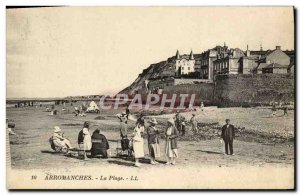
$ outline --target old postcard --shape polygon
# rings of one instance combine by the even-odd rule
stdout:
[[[278,190],[295,188],[295,94],[294,7],[75,7],[6,7],[7,30],[6,35],[7,62],[6,67],[6,98],[7,189],[96,189],[100,190],[119,189],[261,189]]]

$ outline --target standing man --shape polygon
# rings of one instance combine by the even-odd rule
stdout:
[[[228,155],[234,155],[233,150],[233,140],[235,137],[234,126],[230,124],[230,120],[228,119],[225,120],[226,124],[222,127],[221,139],[221,143],[223,138],[224,142],[225,142],[225,154]],[[228,153],[228,146],[229,148],[229,152],[231,153]]]
[[[127,134],[128,132],[127,127],[127,123],[128,117],[126,113],[127,112],[122,112],[121,114],[117,114],[117,116],[120,120],[120,135],[122,139],[125,138],[127,138]]]
[[[181,123],[181,116],[178,110],[176,111],[175,120],[175,125],[177,129],[178,130],[180,135],[182,134]]]

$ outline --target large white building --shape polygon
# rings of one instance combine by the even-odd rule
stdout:
[[[192,72],[194,72],[195,68],[195,61],[194,56],[192,51],[191,50],[190,55],[184,55],[180,56],[179,52],[177,49],[176,58],[176,74],[174,75],[178,76],[191,73]]]

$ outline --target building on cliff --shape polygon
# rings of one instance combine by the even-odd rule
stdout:
[[[288,69],[291,63],[291,59],[286,53],[282,51],[280,46],[276,46],[275,50],[269,51],[268,51],[257,60],[258,65],[254,68],[253,73],[261,74],[262,73],[288,73]]]
[[[244,52],[240,49],[238,48],[234,48],[236,49],[230,49],[228,52],[224,53],[226,52],[217,55],[217,59],[213,62],[213,71],[214,75],[221,74],[238,74],[242,72],[239,62],[240,62],[240,58],[245,56]]]
[[[193,51],[190,52],[190,55],[180,55],[178,50],[177,49],[175,64],[175,76],[179,77],[179,76],[183,75],[187,75],[195,71],[195,59],[193,53]]]
[[[195,69],[197,70],[195,71],[199,71],[201,80],[202,79],[206,79],[213,80],[213,62],[218,59],[217,58],[218,55],[226,54],[229,51],[228,48],[224,42],[224,46],[217,46],[202,53],[201,54],[196,60],[197,61]]]

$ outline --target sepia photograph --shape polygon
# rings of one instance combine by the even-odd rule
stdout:
[[[122,6],[67,6],[45,7],[8,7],[5,14],[6,18],[6,187],[10,190],[84,190],[177,190],[295,190],[296,175],[295,170],[295,116],[296,112],[295,67],[295,8],[291,6],[226,6],[220,7],[182,6]]]

